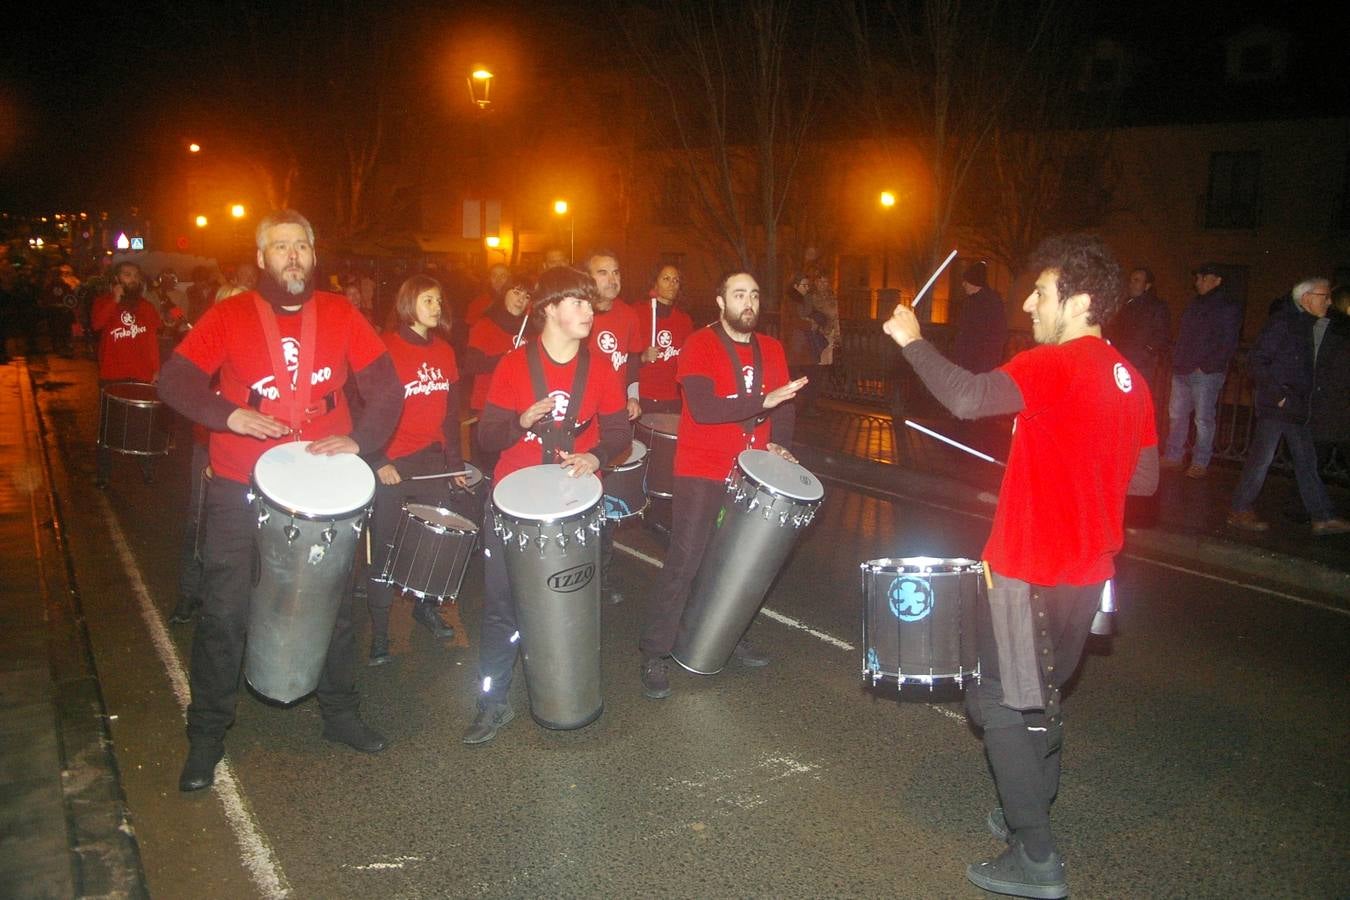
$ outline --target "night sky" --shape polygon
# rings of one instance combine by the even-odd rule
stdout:
[[[11,44],[0,63],[0,210],[34,212],[139,202],[166,153],[175,153],[188,136],[223,128],[253,133],[274,128],[305,104],[303,88],[280,86],[275,97],[247,75],[265,70],[286,71],[277,57],[288,53],[326,65],[341,65],[342,56],[373,52],[369,46],[341,51],[332,35],[332,15],[374,16],[397,43],[395,58],[407,67],[410,97],[449,105],[457,98],[434,96],[440,67],[453,68],[463,48],[477,41],[504,41],[546,78],[547,63],[628,65],[623,33],[607,22],[615,7],[605,4],[553,3],[402,4],[396,9],[364,3],[158,2],[135,4],[96,2],[75,5],[73,14],[49,5],[27,4],[5,16]],[[1303,81],[1284,101],[1286,115],[1334,107],[1346,99],[1345,53],[1339,33],[1305,4],[1235,4],[1217,11],[1206,5],[1152,1],[1094,10],[1095,4],[1064,3],[1064,16],[1095,16],[1084,28],[1120,39],[1148,58],[1159,94],[1173,114],[1203,118],[1224,115],[1222,98],[1197,95],[1194,110],[1182,104],[1196,71],[1222,53],[1220,38],[1240,22],[1258,21],[1295,30],[1295,63]],[[316,9],[330,11],[328,23],[307,31],[303,17]],[[1147,97],[1140,98],[1135,120],[1149,118]],[[825,36],[843,51],[847,37]],[[262,43],[250,47],[249,29]]]

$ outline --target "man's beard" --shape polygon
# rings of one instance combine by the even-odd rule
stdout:
[[[278,285],[288,294],[292,296],[299,296],[308,292],[314,271],[309,271],[298,281],[291,277],[287,277],[285,268],[279,274],[268,269],[268,273]]]
[[[722,320],[729,329],[741,334],[748,334],[753,333],[757,324],[758,316],[758,312],[753,310],[744,310],[742,316],[735,319],[729,318],[725,310],[722,315]],[[748,313],[750,317],[747,325],[742,317]]]
[[[131,285],[123,285],[122,298],[124,302],[137,300],[143,296],[144,292],[144,284],[139,282]]]

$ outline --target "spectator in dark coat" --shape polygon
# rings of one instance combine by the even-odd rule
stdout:
[[[1002,364],[1007,335],[1006,316],[1003,299],[987,285],[987,269],[984,261],[972,263],[964,270],[962,280],[965,296],[960,307],[952,361],[973,374],[991,371]]]
[[[1168,347],[1170,331],[1170,312],[1165,302],[1156,295],[1154,274],[1147,268],[1136,268],[1129,276],[1127,300],[1107,326],[1106,333],[1111,343],[1145,378],[1154,396],[1160,397],[1161,366]]]
[[[1185,474],[1191,478],[1205,478],[1211,460],[1219,399],[1231,361],[1237,349],[1242,323],[1242,307],[1225,289],[1220,269],[1214,263],[1206,263],[1195,270],[1196,295],[1183,313],[1177,338],[1173,346],[1171,395],[1169,405],[1169,435],[1161,466],[1165,468],[1180,469],[1192,418],[1196,428],[1196,440],[1191,449],[1191,464]]]
[[[1350,286],[1339,286],[1332,291],[1332,305],[1328,311],[1326,332],[1316,357],[1311,426],[1320,470],[1326,466],[1333,451],[1338,448],[1342,464],[1350,467]]]
[[[1270,525],[1258,517],[1253,507],[1282,437],[1293,460],[1300,495],[1311,518],[1313,535],[1350,533],[1350,522],[1336,517],[1333,503],[1318,473],[1310,423],[1316,389],[1317,358],[1323,353],[1331,352],[1338,337],[1327,335],[1330,286],[1328,279],[1313,278],[1301,282],[1292,290],[1292,303],[1275,311],[1265,324],[1252,349],[1248,362],[1253,382],[1256,420],[1244,465],[1227,519],[1230,525],[1252,531],[1266,531]]]

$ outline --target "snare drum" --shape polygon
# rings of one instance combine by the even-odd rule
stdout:
[[[603,711],[600,677],[600,602],[599,579],[602,485],[593,474],[573,479],[562,467],[554,464],[522,468],[502,479],[492,491],[494,529],[505,547],[505,565],[515,604],[531,712],[540,725],[555,729],[576,729],[593,722]]]
[[[770,451],[742,450],[727,481],[727,489],[714,531],[692,586],[672,654],[678,664],[697,674],[714,674],[722,669],[757,611],[802,530],[810,524],[823,498],[823,485],[809,470]]]
[[[962,685],[970,677],[979,682],[980,673],[975,636],[975,614],[980,592],[984,590],[983,564],[977,560],[916,557],[872,560],[861,564],[864,600],[863,615],[863,676],[873,684],[883,680],[896,683],[899,688],[910,682],[930,686],[947,681]]]
[[[633,439],[628,454],[606,469],[603,481],[605,518],[620,521],[644,514],[649,502],[645,492],[645,483],[648,460],[647,445]]]
[[[159,399],[156,386],[149,383],[128,381],[108,383],[102,387],[98,441],[99,446],[118,453],[141,456],[160,456],[168,454],[173,446],[170,414]]]
[[[250,685],[263,696],[287,704],[310,693],[318,685],[343,593],[349,589],[349,579],[360,537],[375,489],[375,475],[356,454],[316,455],[305,452],[309,442],[289,442],[272,447],[261,455],[254,468],[248,498],[257,515],[258,568],[251,593],[244,673]]]
[[[403,517],[398,523],[380,581],[393,584],[421,599],[433,599],[439,602],[457,597],[478,537],[478,527],[466,518],[448,509],[420,503],[404,502]]]
[[[636,428],[636,435],[648,450],[649,461],[646,472],[646,495],[654,497],[669,498],[673,496],[675,447],[681,418],[678,414],[664,413],[650,413],[640,416]]]

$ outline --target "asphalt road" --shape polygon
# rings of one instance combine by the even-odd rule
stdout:
[[[596,724],[575,732],[549,732],[522,715],[487,746],[467,748],[458,739],[473,714],[481,568],[473,566],[454,617],[460,634],[445,645],[411,622],[406,601],[394,607],[392,665],[359,671],[364,717],[392,739],[386,753],[366,757],[322,740],[314,701],[283,710],[243,694],[228,742],[228,772],[214,791],[182,796],[175,784],[186,747],[182,717],[191,626],[168,626],[187,497],[187,455],[182,445],[146,486],[132,464],[118,459],[106,493],[91,488],[97,390],[86,363],[57,361],[37,375],[60,498],[131,813],[153,896],[245,896],[975,897],[963,867],[1000,849],[984,830],[984,815],[996,802],[979,744],[952,689],[870,690],[860,683],[860,632],[859,562],[885,556],[977,556],[988,526],[978,515],[826,483],[827,501],[773,588],[751,636],[774,660],[770,668],[703,677],[675,672],[672,698],[654,703],[639,694],[636,645],[642,595],[656,579],[661,541],[641,527],[621,531],[616,580],[629,599],[603,609],[605,713]],[[1075,896],[1344,896],[1350,888],[1350,841],[1343,826],[1350,780],[1346,678],[1350,625],[1346,613],[1135,559],[1120,563],[1118,636],[1095,643],[1068,698],[1064,780],[1054,819]],[[523,680],[513,687],[518,712],[527,709]]]

